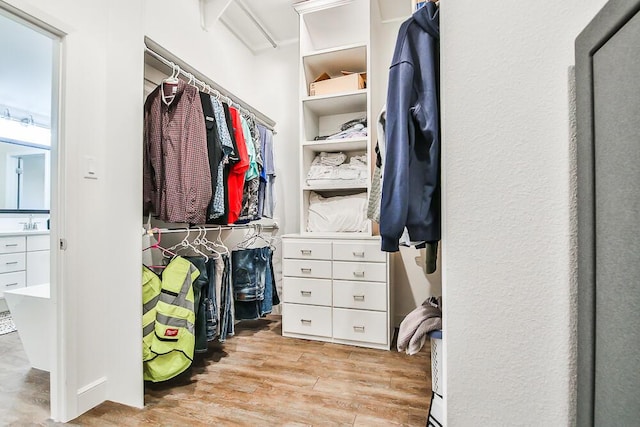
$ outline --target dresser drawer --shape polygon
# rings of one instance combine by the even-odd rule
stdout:
[[[387,311],[387,300],[386,283],[382,282],[365,282],[345,281],[333,280],[333,306],[344,308],[352,308],[370,310],[383,311]]]
[[[355,261],[378,262],[386,262],[386,253],[381,251],[381,243],[378,241],[355,241],[353,242],[333,242],[333,259],[341,261]]]
[[[26,276],[25,271],[16,272],[0,274],[0,297],[2,297],[5,291],[7,291],[25,287],[26,285]]]
[[[284,332],[327,337],[331,337],[332,327],[331,319],[333,310],[329,307],[311,306],[285,303],[283,306],[282,327]]]
[[[9,236],[7,237],[0,237],[0,254],[14,253],[19,252],[24,252],[26,249],[26,241],[25,236]]]
[[[25,270],[25,266],[26,262],[25,253],[18,253],[6,254],[0,255],[0,273],[4,273]]]
[[[331,280],[327,279],[312,279],[288,277],[283,277],[283,298],[284,302],[315,305],[331,306],[332,300],[332,287]]]
[[[305,240],[299,240],[285,239],[283,242],[283,257],[287,258],[308,259],[331,260],[332,256],[332,247],[330,241],[315,241],[307,239]]]
[[[27,251],[37,251],[50,250],[50,235],[43,235],[27,236],[27,244],[26,242]]]
[[[334,308],[333,311],[333,324],[335,325],[333,331],[334,338],[339,339],[380,344],[387,344],[388,329],[387,322],[387,314],[383,312],[374,312]]]
[[[312,278],[331,278],[332,266],[330,261],[307,260],[285,259],[283,261],[283,276],[290,276]]]
[[[341,280],[372,281],[386,281],[387,276],[386,267],[386,263],[373,263],[341,262],[333,262],[333,278]]]

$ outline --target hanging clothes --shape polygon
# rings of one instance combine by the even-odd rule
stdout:
[[[200,273],[196,267],[184,258],[177,256],[171,260],[160,277],[143,266],[143,296],[147,291],[146,303],[143,311],[148,314],[152,309],[152,304],[155,300],[155,319],[151,338],[143,338],[143,351],[145,344],[150,343],[143,366],[144,379],[155,382],[164,381],[173,378],[185,371],[190,367],[193,360],[195,345],[195,323],[196,319],[193,288],[192,284],[199,277]],[[143,337],[149,337],[150,322],[143,316],[144,327],[143,332]],[[149,298],[152,292],[158,288],[160,282],[160,295]]]
[[[147,98],[144,108],[144,158],[143,203],[145,215],[150,213],[165,222],[181,222],[200,224],[206,222],[206,212],[212,196],[212,185],[207,144],[207,134],[203,110],[198,90],[180,80],[175,87],[175,92],[172,96],[165,92],[169,87],[162,83]]]
[[[220,327],[219,342],[225,342],[228,336],[233,336],[235,332],[234,325],[235,319],[233,307],[233,291],[231,279],[231,263],[228,255],[222,255],[220,259],[216,261],[216,274],[220,274],[221,278],[220,283],[221,296],[220,301]]]
[[[211,216],[214,210],[214,202],[216,191],[218,187],[218,180],[223,178],[219,173],[219,166],[222,161],[223,153],[223,148],[214,109],[212,103],[211,96],[203,92],[200,92],[200,98],[204,116],[206,128],[209,167],[210,171],[212,192],[212,197],[208,207],[207,219]],[[220,182],[221,186],[224,183]],[[224,208],[223,203],[221,208]]]
[[[390,71],[387,101],[386,146],[386,155],[382,162],[384,167],[380,221],[380,230],[382,238],[382,250],[390,252],[399,251],[399,241],[406,226],[411,240],[433,242],[440,240],[440,130],[439,107],[439,21],[438,8],[431,1],[426,5],[401,25]]]
[[[236,223],[241,212],[242,205],[245,176],[250,166],[246,140],[245,139],[240,114],[236,108],[229,108],[232,121],[239,161],[231,166],[227,182],[228,200],[228,223]]]
[[[261,217],[273,218],[275,209],[275,180],[276,176],[273,149],[273,132],[259,123],[258,128],[261,141],[264,167],[262,177],[263,182],[259,188],[259,204],[258,215]]]
[[[207,328],[207,302],[210,280],[206,263],[208,258],[200,256],[186,256],[185,258],[199,270],[199,276],[192,284],[194,296],[194,302],[195,320],[194,324],[195,346],[195,353],[205,353],[208,349]]]
[[[249,157],[250,166],[245,175],[245,182],[243,194],[243,200],[241,212],[236,224],[246,223],[257,218],[258,211],[259,179],[261,158],[259,148],[259,142],[255,138],[260,136],[253,132],[248,118],[243,115],[241,119],[242,121],[243,133],[247,146]]]
[[[210,97],[210,101],[213,109],[216,123],[216,128],[221,145],[222,152],[220,162],[218,163],[217,176],[217,180],[213,199],[209,211],[209,219],[211,220],[223,217],[228,207],[228,196],[225,189],[226,185],[226,177],[228,177],[229,164],[235,155],[234,146],[229,128],[225,110],[221,102],[214,97]]]
[[[270,247],[237,250],[232,252],[232,271],[235,314],[237,320],[253,320],[258,319],[272,312],[272,306],[280,303],[275,285],[272,260],[273,252]]]

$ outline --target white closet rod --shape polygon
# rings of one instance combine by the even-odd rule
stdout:
[[[256,120],[275,133],[275,122],[270,118],[231,94],[220,86],[207,78],[201,73],[186,64],[172,55],[166,55],[175,60],[170,60],[157,51],[162,49],[150,39],[145,38],[145,52],[173,70],[177,69],[179,72],[191,82],[208,89],[216,95],[225,100],[228,105],[233,106],[246,114],[253,116]],[[148,46],[155,44],[155,46],[150,47]]]
[[[267,230],[278,230],[279,226],[277,222],[274,222],[269,224],[255,223],[232,225],[210,226],[212,225],[203,226],[175,228],[153,228],[150,230],[145,230],[142,235],[152,232],[159,232],[162,234],[168,234],[173,233],[186,232],[187,230],[197,232],[201,230],[209,231],[230,230],[246,229]]]

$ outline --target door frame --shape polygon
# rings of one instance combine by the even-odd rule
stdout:
[[[610,0],[579,35],[575,42],[576,84],[577,143],[578,246],[578,300],[577,339],[577,427],[594,426],[595,384],[595,352],[596,346],[595,325],[596,265],[595,206],[595,130],[593,71],[593,55],[640,10],[640,0]]]
[[[66,186],[65,171],[64,116],[64,43],[70,27],[46,14],[36,7],[21,0],[0,0],[0,12],[38,32],[51,38],[53,42],[52,58],[51,137],[51,158],[50,173],[51,181],[50,216],[50,296],[54,318],[48,326],[48,333],[51,339],[50,388],[50,408],[51,418],[55,421],[67,418],[75,393],[68,383],[67,366],[73,366],[75,360],[69,360],[68,341],[64,311],[64,253],[60,245],[65,234],[65,195]]]

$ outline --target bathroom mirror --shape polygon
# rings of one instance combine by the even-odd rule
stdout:
[[[0,140],[0,212],[5,211],[48,211],[50,206],[50,149],[41,147],[7,142]]]

